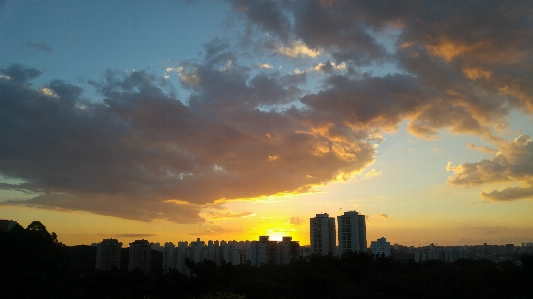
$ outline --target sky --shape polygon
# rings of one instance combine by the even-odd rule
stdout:
[[[335,217],[353,209],[366,216],[368,243],[381,237],[405,246],[442,245],[517,244],[533,240],[533,1],[240,1],[0,1],[0,219],[14,219],[24,226],[38,219],[66,245],[89,244],[113,237],[126,244],[140,238],[159,243],[197,240],[254,240],[265,234],[278,241],[284,235],[309,245],[309,218],[323,212]]]

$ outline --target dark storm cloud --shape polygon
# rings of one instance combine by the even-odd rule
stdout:
[[[248,198],[287,192],[308,192],[314,185],[324,184],[341,176],[360,170],[373,161],[375,150],[373,144],[348,130],[335,130],[335,123],[329,123],[327,131],[308,118],[312,115],[294,108],[283,112],[258,110],[257,107],[290,102],[293,97],[295,80],[275,74],[260,74],[253,76],[235,60],[223,68],[210,68],[209,64],[220,56],[233,57],[231,53],[211,54],[204,64],[196,65],[198,82],[189,100],[190,106],[164,93],[155,77],[144,72],[135,72],[124,76],[109,71],[101,82],[91,82],[104,97],[103,102],[84,101],[82,88],[57,80],[52,81],[41,90],[18,81],[1,78],[0,125],[0,164],[2,175],[24,181],[19,184],[3,184],[1,188],[39,192],[39,196],[23,201],[11,200],[2,204],[34,206],[47,209],[80,210],[130,219],[148,220],[162,218],[181,223],[191,223],[204,221],[198,214],[203,206],[220,199]],[[222,74],[229,74],[228,81],[237,82],[226,86],[205,84],[206,79],[221,78]],[[227,95],[240,96],[245,105]],[[237,217],[251,216],[250,211]]]

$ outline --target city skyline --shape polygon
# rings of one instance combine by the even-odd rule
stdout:
[[[433,243],[445,245],[516,244],[533,241],[533,118],[533,46],[533,2],[489,2],[281,1],[185,1],[88,3],[3,1],[0,8],[0,219],[14,219],[24,226],[39,219],[67,245],[88,244],[113,237],[126,244],[142,238],[160,242],[201,239],[255,240],[257,236],[268,236],[279,242],[285,235],[306,245],[310,241],[309,219],[323,213],[335,218],[353,210],[365,215],[367,242],[386,236],[387,242],[414,246]]]

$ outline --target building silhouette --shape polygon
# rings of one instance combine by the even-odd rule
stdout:
[[[282,237],[282,241],[277,243],[277,264],[289,264],[291,260],[298,258],[300,255],[300,246],[298,241],[292,241],[292,237],[288,236]]]
[[[150,243],[146,240],[142,239],[143,240],[136,240],[132,243],[129,243],[130,247],[129,252],[129,263],[128,270],[140,269],[144,274],[150,274],[151,251],[151,247]]]
[[[336,236],[335,219],[331,217],[326,213],[322,214],[316,214],[316,217],[310,219],[310,233],[311,253],[314,254],[326,255],[330,254],[334,255],[336,246]]]
[[[117,240],[118,239],[105,239],[101,242],[96,244],[97,249],[96,262],[95,268],[100,270],[107,271],[111,270],[113,267],[120,268],[120,262],[122,243]]]
[[[360,215],[355,211],[344,212],[344,215],[338,216],[338,231],[339,251],[339,255],[342,255],[348,252],[366,252],[367,248],[366,237],[366,228],[365,217],[364,215]]]
[[[162,269],[165,270],[173,268],[174,262],[174,255],[173,253],[175,249],[175,245],[171,242],[166,242],[163,247],[163,262]]]
[[[250,247],[251,255],[250,257],[251,261],[251,265],[256,266],[263,264],[272,263],[277,263],[277,241],[269,241],[269,236],[260,236],[258,241],[252,241]]]
[[[387,257],[391,255],[390,250],[390,242],[386,242],[386,238],[382,237],[382,238],[377,239],[377,241],[372,241],[371,244],[371,250],[372,254],[377,255],[383,255],[387,256]]]

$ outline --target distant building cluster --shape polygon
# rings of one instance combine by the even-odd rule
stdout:
[[[446,262],[453,262],[461,258],[466,258],[466,251],[464,248],[456,246],[450,247],[452,246],[446,247],[438,247],[432,243],[429,246],[417,248],[415,252],[415,262],[423,262],[429,260],[438,260]]]
[[[258,241],[215,241],[209,240],[207,243],[198,239],[190,243],[183,241],[178,242],[177,246],[170,242],[166,243],[163,248],[163,269],[174,269],[184,274],[190,274],[186,264],[187,259],[194,262],[201,262],[205,260],[209,260],[221,265],[224,261],[235,265],[240,264],[250,264],[256,266],[268,263],[283,264],[288,264],[291,260],[300,257],[300,246],[298,241],[293,241],[291,237],[283,237],[281,242],[269,240],[269,236],[260,236]]]

